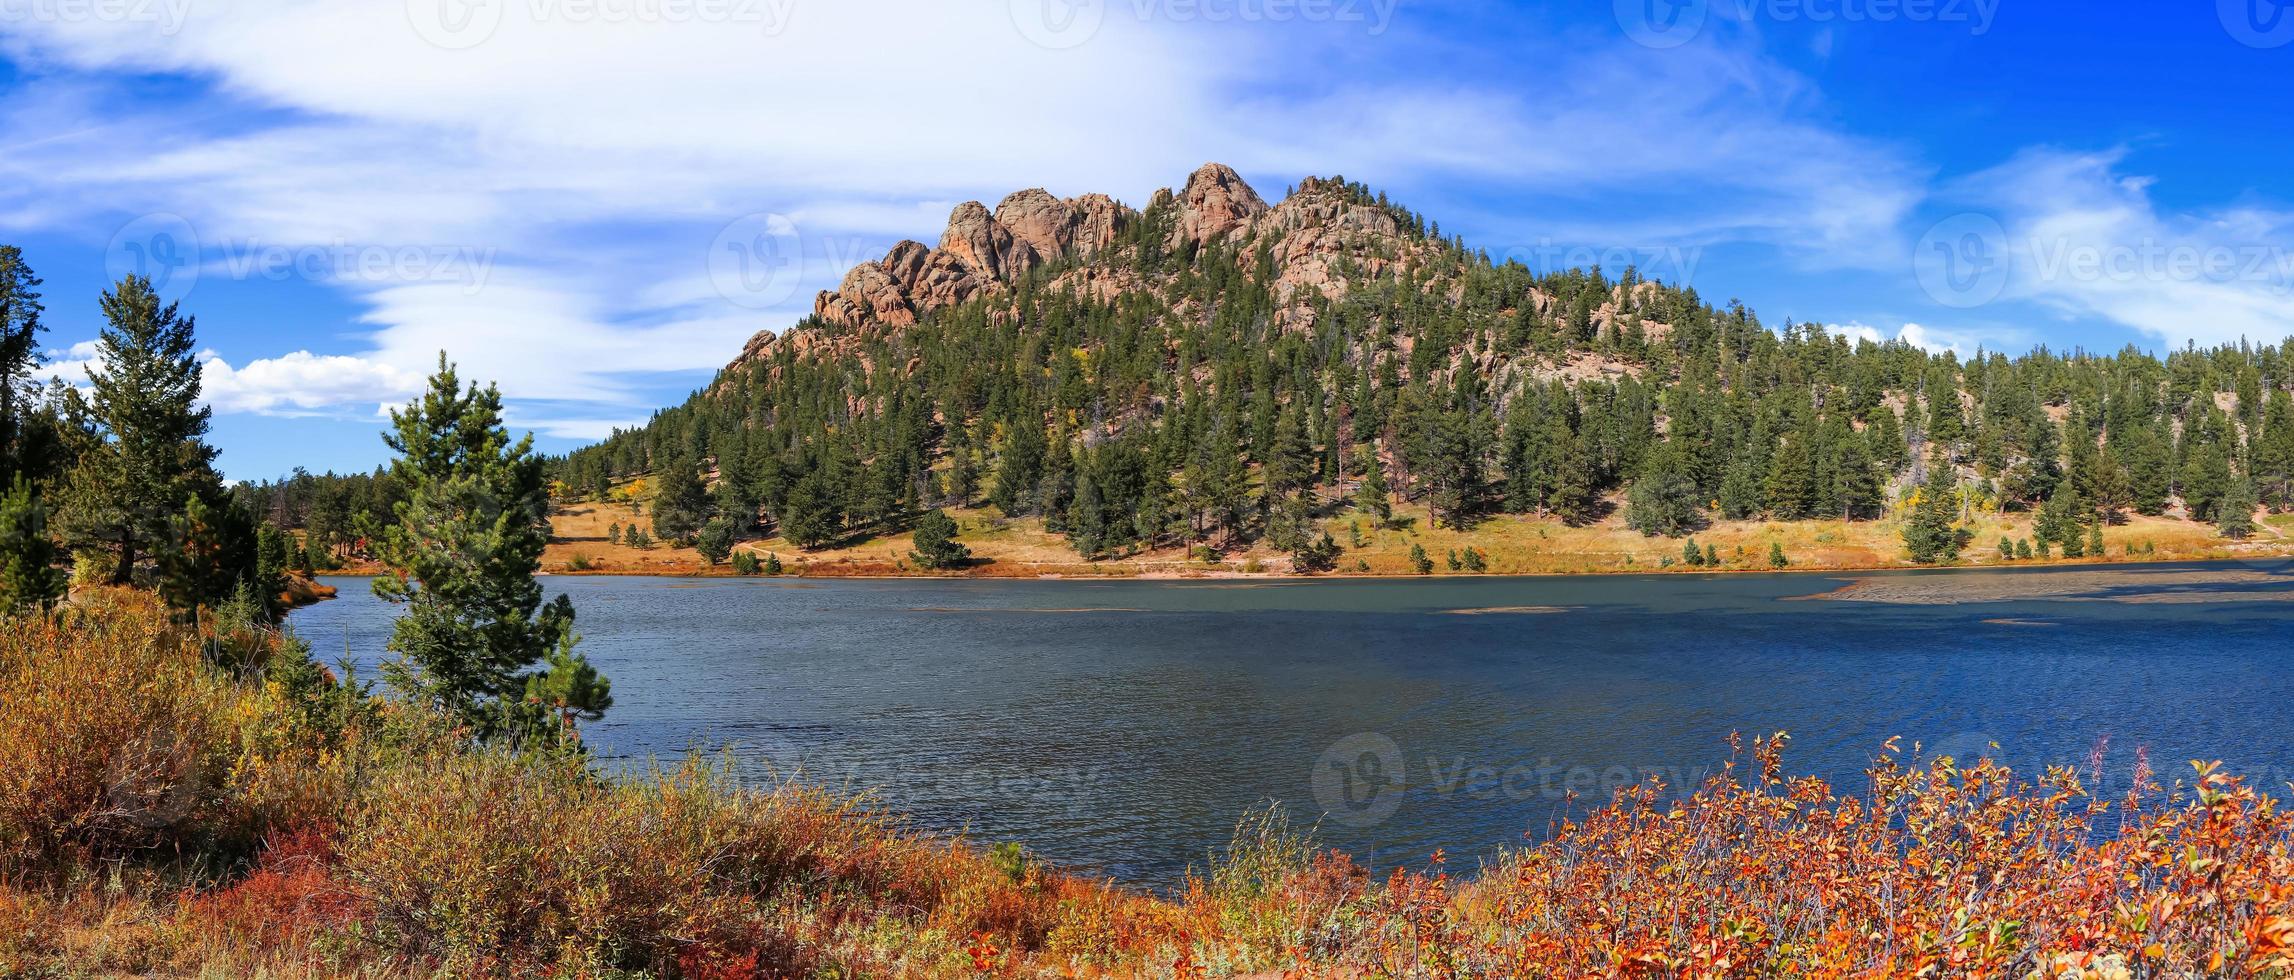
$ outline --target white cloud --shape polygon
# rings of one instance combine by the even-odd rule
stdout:
[[[733,3],[757,17],[736,23],[595,22],[567,13],[573,5],[508,2],[482,43],[442,48],[414,27],[406,0],[194,0],[173,30],[96,19],[0,24],[0,51],[31,70],[0,114],[0,227],[101,227],[141,211],[181,213],[208,246],[242,251],[336,244],[500,256],[481,283],[327,276],[363,305],[364,344],[339,365],[260,358],[232,374],[292,385],[330,376],[358,394],[427,369],[444,347],[476,378],[493,378],[537,425],[590,433],[607,417],[636,423],[653,408],[639,392],[648,375],[721,366],[754,331],[793,323],[847,269],[903,236],[935,241],[951,202],[1040,185],[1062,194],[1103,191],[1136,203],[1208,158],[1276,183],[1337,171],[1384,186],[1447,181],[1589,201],[1594,206],[1538,217],[1541,235],[1611,244],[1692,246],[1741,239],[1776,244],[1817,263],[1873,263],[1918,197],[1926,174],[1900,150],[1828,129],[1808,82],[1729,38],[1669,51],[1543,35],[1490,39],[1502,73],[1453,59],[1398,30],[1368,38],[1351,25],[1208,25],[1142,20],[1114,3],[1086,44],[1040,47],[1013,20],[1026,4],[913,0],[811,4]],[[761,211],[789,215],[805,241],[799,288],[769,311],[730,304],[708,277],[707,248],[726,222]],[[152,72],[192,79],[198,112],[138,99],[135,79]],[[225,411],[304,411],[316,390],[270,399],[248,390],[216,403]],[[1636,219],[1601,213],[1598,202],[1621,194],[1645,201]]]
[[[219,413],[243,413],[289,417],[306,416],[358,417],[378,414],[381,407],[402,403],[419,391],[426,374],[367,358],[296,351],[281,356],[252,360],[236,368],[211,349],[200,352],[202,403]],[[64,349],[47,351],[41,375],[86,390],[91,370],[101,368],[100,349],[95,341],[82,341]]]
[[[341,415],[348,409],[403,403],[421,389],[423,374],[362,357],[314,355],[307,351],[297,351],[278,357],[254,360],[237,369],[210,351],[201,356],[203,399],[218,412],[241,412],[270,415]]]
[[[2038,303],[2068,317],[2086,317],[2121,324],[2175,347],[2190,339],[2207,345],[2247,339],[2272,344],[2294,335],[2294,213],[2238,205],[2183,211],[2162,209],[2153,197],[2153,177],[2124,173],[2125,150],[2087,153],[2044,149],[2027,151],[1952,188],[1954,196],[1997,218],[2009,267],[2002,295]]]
[[[1951,352],[1965,360],[1984,346],[1984,339],[1970,333],[1936,329],[1914,322],[1903,323],[1891,334],[1879,328],[1860,322],[1853,321],[1830,329],[1852,341],[1867,340],[1877,344],[1893,340],[1933,353]]]

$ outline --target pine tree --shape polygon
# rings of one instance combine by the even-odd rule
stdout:
[[[2243,539],[2251,535],[2256,529],[2252,514],[2257,505],[2250,481],[2240,477],[2231,479],[2218,508],[2216,521],[2218,529],[2223,536],[2234,539]]]
[[[40,365],[39,340],[43,307],[38,289],[41,283],[15,246],[0,246],[0,485],[11,485],[19,475],[30,481],[48,476],[30,458],[26,441],[36,388],[32,372]]]
[[[211,466],[215,451],[203,442],[212,411],[199,403],[202,386],[192,319],[178,315],[176,304],[163,304],[147,279],[130,274],[100,300],[106,322],[98,342],[98,365],[89,372],[94,420],[101,432],[68,479],[60,523],[74,550],[109,552],[113,558],[112,584],[129,584],[140,561],[161,548],[172,531],[171,520],[194,494],[219,495],[221,485]]]
[[[782,535],[799,548],[810,550],[834,542],[843,532],[844,517],[840,491],[828,467],[817,467],[799,479],[789,491],[781,510],[779,528]]]
[[[2042,508],[2034,527],[2034,534],[2040,541],[2049,542],[2070,543],[2078,536],[2076,491],[2067,480],[2057,485],[2053,494]]]
[[[652,504],[653,534],[663,540],[678,543],[690,542],[711,517],[712,505],[706,488],[699,475],[698,464],[689,459],[673,459],[658,469]]]
[[[1334,568],[1341,549],[1326,529],[1320,535],[1319,540],[1311,541],[1292,552],[1293,571],[1302,574],[1313,574],[1330,571]]]
[[[386,572],[373,585],[378,597],[407,606],[388,643],[399,659],[385,666],[385,676],[402,697],[446,711],[479,738],[522,740],[559,734],[547,711],[602,712],[602,703],[556,702],[601,686],[574,648],[573,606],[563,594],[547,604],[535,575],[549,531],[549,506],[541,460],[533,451],[531,435],[513,444],[500,421],[501,399],[495,388],[464,387],[442,354],[439,369],[418,401],[391,413],[392,430],[384,440],[397,454],[390,471],[407,493],[375,547]],[[528,700],[529,692],[548,694],[543,701]]]
[[[1787,436],[1775,451],[1764,487],[1768,508],[1773,515],[1782,520],[1797,520],[1807,517],[1812,511],[1814,492],[1814,467],[1805,441],[1796,436]]]
[[[2193,452],[2185,468],[2182,480],[2183,497],[2193,520],[2214,520],[2218,515],[2218,506],[2231,485],[2232,479],[2227,451],[2221,445],[2209,445]]]
[[[267,618],[275,622],[286,612],[284,603],[290,570],[290,537],[287,532],[268,524],[263,524],[256,530],[256,560],[255,573],[251,584]]]
[[[1772,542],[1769,552],[1768,559],[1770,567],[1780,569],[1787,567],[1790,563],[1779,542]]]
[[[1863,441],[1851,434],[1844,434],[1836,443],[1833,464],[1832,496],[1844,520],[1853,521],[1860,516],[1877,515],[1882,504],[1882,482],[1875,469],[1874,463]]]
[[[736,533],[731,521],[722,517],[715,517],[704,524],[696,536],[695,546],[700,556],[712,566],[723,563],[730,554],[735,540]]]
[[[218,491],[191,495],[180,512],[170,517],[170,534],[154,546],[159,568],[159,591],[170,607],[189,620],[198,622],[202,610],[217,608],[243,589],[256,595],[261,564],[256,523],[232,499]]]
[[[47,512],[27,481],[19,474],[10,490],[0,498],[0,615],[17,616],[52,610],[66,593],[67,577],[58,564],[59,552],[47,531]]]
[[[1960,532],[1956,525],[1955,487],[1940,467],[1916,493],[1911,515],[1902,533],[1908,552],[1914,563],[1929,564],[1956,559],[1960,546]]]
[[[1650,452],[1641,475],[1628,490],[1627,525],[1645,535],[1675,537],[1690,533],[1701,524],[1696,484],[1679,450],[1669,442]]]
[[[910,554],[911,559],[922,568],[935,570],[961,567],[971,559],[968,547],[954,540],[958,530],[956,522],[943,511],[933,510],[925,513],[917,522],[913,535],[914,549]]]
[[[1419,575],[1426,575],[1431,573],[1434,567],[1431,559],[1420,544],[1413,543],[1408,554],[1408,560],[1415,573]]]
[[[597,721],[614,705],[610,681],[575,650],[579,637],[568,631],[547,657],[543,669],[526,679],[525,702],[556,715],[559,738],[569,741],[579,738],[573,726],[576,721]]]
[[[1580,525],[1595,520],[1598,500],[1592,453],[1581,436],[1573,436],[1566,439],[1560,450],[1560,461],[1550,503],[1552,511],[1567,524]]]
[[[2252,439],[2252,477],[2257,486],[2260,502],[2277,511],[2294,505],[2294,400],[2284,388],[2273,386],[2263,412],[2260,433]]]
[[[1366,445],[1359,451],[1364,476],[1355,496],[1355,504],[1358,510],[1372,516],[1381,527],[1392,520],[1392,508],[1383,467],[1374,446]]]
[[[1004,441],[995,485],[989,499],[1008,516],[1017,516],[1034,509],[1036,488],[1042,477],[1046,446],[1040,418],[1023,417],[1015,421]]]

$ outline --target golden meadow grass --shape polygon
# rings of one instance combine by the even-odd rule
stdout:
[[[246,638],[201,636],[176,626],[145,596],[101,592],[51,622],[22,625],[0,637],[0,975],[918,977],[1026,976],[1569,977],[2069,977],[2284,976],[2294,969],[2294,824],[2273,799],[2212,766],[2174,767],[2181,776],[2057,769],[2027,778],[1982,761],[1907,767],[1884,745],[1859,787],[1789,776],[1782,736],[1741,743],[1722,774],[1683,798],[1641,785],[1584,805],[1548,839],[1476,869],[1452,869],[1442,854],[1375,874],[1316,846],[1278,813],[1255,814],[1228,849],[1167,894],[1129,889],[1043,867],[1017,851],[917,835],[865,802],[792,786],[747,788],[705,760],[626,779],[602,778],[578,759],[469,748],[427,716],[355,701],[278,663],[249,662]]]

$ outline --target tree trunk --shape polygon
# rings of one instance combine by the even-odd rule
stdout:
[[[136,555],[132,525],[122,525],[120,536],[120,559],[113,575],[111,584],[123,586],[132,584],[132,578]]]

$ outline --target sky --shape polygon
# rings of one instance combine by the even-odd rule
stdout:
[[[0,0],[0,234],[45,278],[50,372],[84,379],[106,286],[130,271],[149,275],[197,321],[221,467],[231,480],[370,468],[384,460],[384,408],[408,400],[444,351],[467,377],[500,385],[512,425],[559,453],[642,421],[709,380],[757,331],[786,329],[850,268],[907,237],[934,244],[953,205],[1026,188],[1108,193],[1136,206],[1209,160],[1233,165],[1271,201],[1306,175],[1342,175],[1380,189],[1493,255],[1544,269],[1631,265],[1719,304],[1741,299],[1772,325],[1813,320],[1846,334],[1970,352],[2282,341],[2294,333],[2294,138],[2277,108],[2294,73],[2294,3],[2266,0],[2106,5],[1997,0],[1596,0],[1551,4],[1406,0]]]

